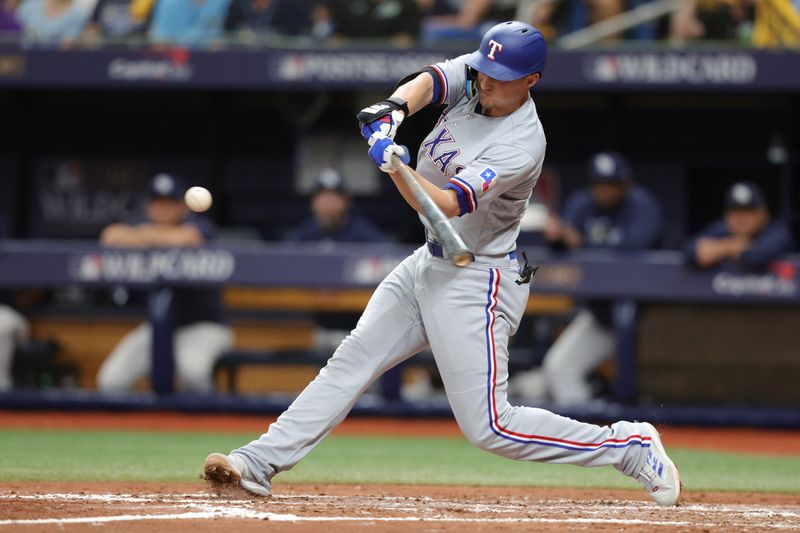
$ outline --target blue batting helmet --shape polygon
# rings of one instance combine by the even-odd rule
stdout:
[[[495,25],[484,36],[478,50],[469,55],[466,62],[468,66],[492,78],[503,81],[515,80],[534,73],[542,73],[546,62],[547,52],[547,45],[540,31],[534,27],[526,23],[518,21],[509,21]]]

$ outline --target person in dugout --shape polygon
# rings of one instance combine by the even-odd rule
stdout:
[[[756,184],[749,182],[737,182],[727,190],[724,201],[724,215],[693,237],[684,245],[684,252],[690,265],[701,268],[718,268],[746,273],[760,272],[765,270],[770,262],[793,249],[793,238],[785,224],[771,218],[763,192]]]
[[[625,157],[615,152],[600,152],[591,157],[587,170],[590,186],[574,193],[568,199],[562,217],[552,216],[544,229],[543,236],[552,248],[565,250],[598,249],[620,252],[645,250],[659,245],[662,228],[661,208],[650,192],[634,182],[631,166]],[[544,357],[541,368],[517,373],[512,380],[511,390],[517,395],[534,400],[550,400],[559,405],[585,404],[596,396],[588,377],[599,365],[615,355],[616,345],[612,318],[613,302],[593,300],[583,304],[575,317],[558,337]]]

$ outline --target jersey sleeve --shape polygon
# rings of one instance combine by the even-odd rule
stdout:
[[[203,236],[206,240],[210,240],[214,238],[216,233],[216,228],[211,220],[204,216],[198,216],[191,213],[184,223],[194,226]]]
[[[518,148],[505,146],[496,146],[491,148],[451,178],[444,188],[455,190],[459,205],[459,216],[466,215],[490,204],[493,199],[531,179],[535,180],[539,175],[535,173],[536,167],[536,162],[530,154]]]
[[[617,247],[618,249],[635,250],[652,248],[657,245],[663,229],[663,225],[660,205],[650,194],[641,189],[634,189],[631,193],[631,200],[632,212],[630,218],[626,220],[626,226],[623,239]]]
[[[746,267],[754,270],[764,268],[768,262],[775,260],[782,255],[791,251],[793,244],[793,239],[788,229],[780,223],[772,222],[764,228],[761,233],[740,256],[739,260]]]
[[[562,217],[563,220],[583,235],[584,224],[588,215],[591,202],[590,196],[586,190],[579,190],[570,195],[563,210]]]
[[[467,55],[463,55],[458,57],[428,66],[423,70],[432,76],[434,82],[433,97],[430,105],[446,104],[450,105],[459,100],[466,92],[465,88],[466,78],[466,61]]]
[[[706,238],[722,238],[729,235],[725,222],[722,220],[717,220],[705,228],[699,233],[690,238],[683,246],[683,252],[688,263],[694,266],[699,266],[697,259],[697,245],[700,240]]]

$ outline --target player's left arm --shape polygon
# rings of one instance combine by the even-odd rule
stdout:
[[[422,72],[411,80],[399,86],[392,95],[393,98],[397,98],[407,102],[407,106],[409,111],[409,116],[430,104],[434,95],[434,82],[430,73],[426,72]]]
[[[405,118],[415,113],[430,103],[434,94],[434,84],[433,79],[429,73],[423,72],[397,88],[389,98],[371,105],[363,109],[356,115],[362,135],[371,146],[380,138],[386,138],[393,139],[400,125]]]
[[[393,139],[400,125],[405,118],[428,106],[441,104],[450,105],[465,95],[466,69],[466,54],[453,59],[431,65],[418,72],[411,74],[399,82],[398,86],[390,97],[363,109],[356,115],[362,135],[371,147],[378,139],[387,137]]]

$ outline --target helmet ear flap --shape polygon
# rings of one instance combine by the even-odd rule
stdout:
[[[477,81],[477,77],[478,71],[468,65],[466,65],[465,89],[467,98],[470,99],[477,95],[478,90]]]

